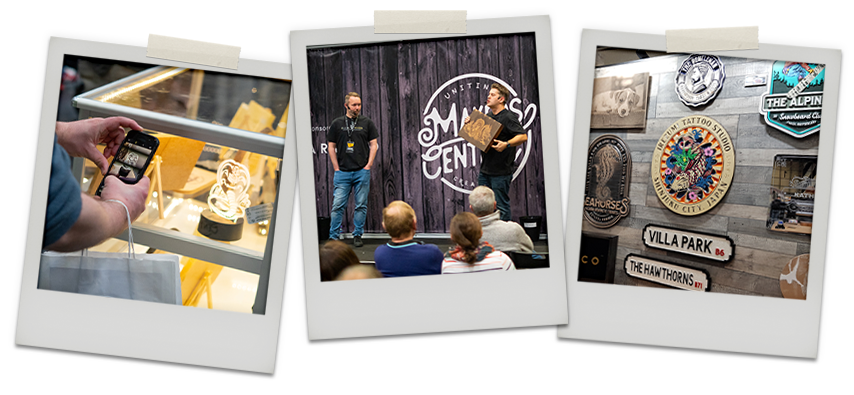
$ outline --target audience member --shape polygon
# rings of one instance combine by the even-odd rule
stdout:
[[[367,264],[360,264],[358,265],[352,265],[345,268],[335,279],[336,281],[345,280],[354,280],[378,278],[382,278],[383,276],[378,270],[371,265]]]
[[[443,255],[441,251],[437,246],[413,240],[416,230],[417,221],[414,210],[407,203],[400,201],[393,201],[383,211],[382,226],[391,237],[391,242],[377,247],[374,256],[376,267],[385,277],[396,277],[441,274]]]
[[[323,244],[320,249],[321,281],[331,281],[337,278],[343,270],[352,265],[359,265],[360,261],[354,251],[346,244],[340,241],[334,240],[330,240]]]
[[[455,215],[450,223],[451,240],[457,244],[455,249],[446,253],[442,268],[442,274],[468,273],[499,270],[501,271],[516,270],[515,266],[510,258],[505,254],[496,250],[487,242],[479,242],[483,233],[480,222],[474,214],[465,212]]]
[[[509,221],[502,221],[498,210],[494,192],[489,188],[485,186],[477,186],[469,196],[470,208],[478,218],[481,224],[483,233],[482,240],[488,241],[496,250],[507,252],[533,252],[533,242],[518,223]]]

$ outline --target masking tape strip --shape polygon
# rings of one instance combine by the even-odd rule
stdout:
[[[758,26],[746,27],[672,30],[666,30],[667,52],[687,52],[739,50],[759,49],[758,34]]]
[[[147,49],[147,57],[163,59],[237,70],[239,61],[240,47],[204,42],[150,34]]]
[[[456,11],[452,10],[438,11],[406,11],[374,10],[374,33],[466,33],[466,17],[467,11]]]

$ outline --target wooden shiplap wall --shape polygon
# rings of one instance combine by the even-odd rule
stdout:
[[[313,146],[315,151],[314,166],[317,216],[329,216],[332,199],[333,168],[325,151],[326,131],[332,120],[345,114],[342,97],[352,90],[361,94],[363,107],[362,114],[372,119],[379,130],[379,147],[372,174],[365,232],[383,233],[380,216],[384,206],[395,200],[404,200],[414,208],[418,221],[418,233],[447,233],[451,218],[457,213],[468,210],[468,195],[445,186],[440,179],[430,180],[422,175],[422,155],[429,150],[418,143],[418,133],[423,127],[422,114],[431,96],[444,83],[462,74],[483,73],[500,78],[516,90],[523,109],[534,103],[539,111],[538,83],[534,34],[518,34],[472,38],[390,43],[377,45],[315,49],[308,51],[309,87]],[[542,162],[541,129],[538,112],[532,124],[526,129],[531,131],[529,141],[515,149],[524,150],[527,144],[531,144],[530,156],[524,169],[511,184],[511,199],[513,219],[526,215],[544,216],[542,231],[547,229],[545,219],[545,191]],[[439,113],[447,114],[452,104],[456,104],[458,118],[463,106],[482,106],[489,90],[463,89],[446,100],[437,100]],[[450,175],[476,182],[480,159],[478,151],[477,166],[460,167]],[[343,232],[352,231],[352,214],[353,204],[352,195],[345,215]],[[451,132],[439,136],[439,143],[455,138]],[[481,78],[475,79],[491,85],[492,80]]]
[[[761,96],[769,86],[743,87],[744,78],[753,75],[768,75],[772,62],[746,59],[721,57],[727,73],[722,90],[711,104],[695,109],[682,104],[675,92],[675,72],[687,55],[655,58],[597,69],[597,77],[650,71],[651,77],[647,126],[644,130],[591,130],[590,142],[604,134],[615,134],[626,142],[632,154],[631,213],[610,229],[593,228],[586,220],[581,228],[586,232],[605,233],[619,236],[614,284],[665,287],[648,281],[628,277],[623,270],[624,259],[630,252],[707,270],[712,280],[711,292],[717,292],[782,297],[779,285],[780,273],[791,257],[810,252],[810,236],[770,231],[765,226],[771,200],[770,191],[772,169],[775,155],[782,154],[817,155],[820,133],[801,139],[794,138],[765,124],[759,109]],[[651,159],[655,144],[666,128],[679,119],[690,115],[704,115],[715,119],[728,131],[736,146],[736,167],[732,186],[721,203],[707,213],[692,217],[678,215],[664,207],[654,192],[650,176]],[[736,244],[734,259],[725,264],[643,246],[642,228],[650,223],[729,236]]]

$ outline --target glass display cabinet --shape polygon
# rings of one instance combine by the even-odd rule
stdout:
[[[269,237],[275,223],[275,212],[291,89],[291,81],[182,68],[157,66],[77,96],[72,100],[81,118],[123,116],[134,120],[161,141],[147,172],[151,182],[146,210],[133,224],[134,244],[150,252],[165,252],[182,255],[182,292],[185,305],[197,305],[201,294],[207,294],[210,309],[211,285],[223,271],[232,272],[232,282],[224,288],[237,288],[254,294],[253,301],[240,308],[224,308],[264,314],[273,237]],[[83,190],[93,194],[102,179],[100,172],[91,162],[76,157],[72,168]],[[126,231],[116,239],[109,240],[94,249],[117,252],[127,247]],[[252,223],[239,215],[244,211],[257,209],[273,213],[266,219]],[[240,191],[225,184],[239,180]]]

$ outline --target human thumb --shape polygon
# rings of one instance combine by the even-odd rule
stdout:
[[[109,163],[106,157],[101,152],[96,149],[98,148],[94,148],[88,152],[87,156],[90,160],[94,162],[96,166],[100,169],[102,174],[106,175],[109,168]]]

